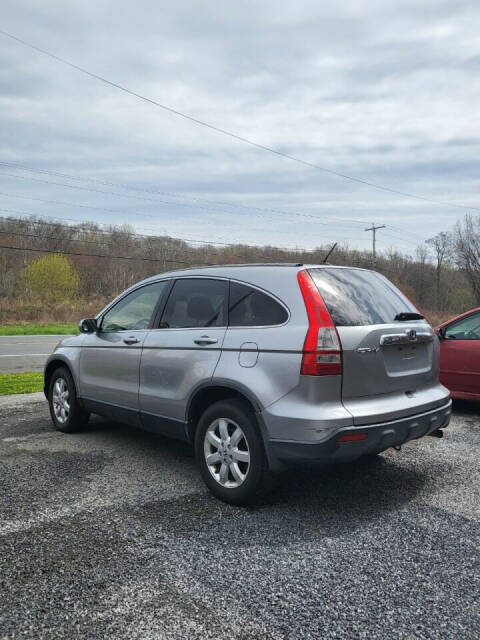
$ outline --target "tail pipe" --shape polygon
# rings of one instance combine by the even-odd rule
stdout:
[[[428,434],[429,435],[432,437],[442,438],[444,434],[442,429],[439,428],[435,430]]]

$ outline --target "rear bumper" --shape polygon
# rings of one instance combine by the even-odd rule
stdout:
[[[367,454],[379,452],[394,446],[399,446],[408,441],[422,437],[438,429],[447,427],[450,421],[452,403],[450,399],[446,404],[433,410],[395,420],[372,425],[350,426],[337,429],[329,438],[320,442],[311,441],[305,442],[271,439],[269,443],[271,455],[282,463],[329,463],[353,460]],[[339,442],[339,437],[351,434],[365,434],[367,439],[350,442]]]

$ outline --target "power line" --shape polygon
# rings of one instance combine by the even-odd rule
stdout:
[[[42,234],[38,234],[15,231],[8,229],[0,229],[0,234],[17,236],[22,237],[28,237],[37,238],[43,240],[54,240],[60,243],[66,242],[73,243],[90,244],[100,246],[108,246],[112,247],[116,246],[114,242],[110,242],[78,238],[69,238]],[[49,223],[32,223],[39,225],[45,224],[49,226],[59,226],[64,229],[67,228],[76,233],[89,233],[88,231],[80,230],[73,227],[69,227],[66,225],[49,225]],[[13,219],[0,218],[0,222],[6,220],[11,223],[17,221]],[[148,238],[157,239],[153,237],[148,236]],[[242,258],[245,256],[237,256]],[[137,236],[132,236],[136,238],[137,240]]]
[[[403,244],[409,246],[410,246],[409,241],[404,238],[399,234],[391,231],[389,233],[388,231],[381,234],[385,237],[393,239],[398,245],[399,240],[403,240]],[[387,225],[386,229],[390,228]]]
[[[209,241],[192,238],[181,238],[170,234],[164,229],[160,231],[164,234],[159,236],[158,230],[146,227],[142,228],[158,233],[155,235],[128,232],[113,225],[103,225],[113,227],[116,233],[121,233],[128,236],[156,239],[164,237],[188,243],[196,243],[215,246],[242,246],[254,248],[258,248],[263,245],[247,245],[243,243],[228,243],[217,241]],[[74,219],[61,216],[49,216],[42,213],[39,217],[42,218],[42,222],[35,221],[28,218],[16,218],[14,219],[24,220],[30,223],[37,224],[49,224],[70,229],[74,229],[74,225],[63,225],[57,220],[68,221],[79,227],[89,224],[95,225],[95,229],[87,231],[94,233],[111,233],[110,229],[103,229],[98,227],[99,223],[91,221],[81,221]],[[38,215],[34,212],[0,207],[0,211],[8,213],[12,213],[35,217]],[[9,197],[18,197],[48,203],[52,203],[61,204],[58,202],[9,194],[0,193]],[[54,223],[47,223],[43,221],[43,218],[58,221]],[[76,206],[76,203],[61,203],[68,205]],[[3,217],[6,220],[12,220],[15,218]],[[87,207],[94,209],[101,209],[97,207]],[[87,205],[77,205],[81,207]]]
[[[164,259],[159,259],[140,257],[124,256],[97,254],[93,254],[58,250],[54,250],[35,248],[18,247],[6,245],[0,245],[0,249],[37,252],[46,253],[50,253],[66,255],[71,255],[83,257],[92,257],[108,259],[114,259],[138,261],[159,262],[163,262],[183,264],[190,264],[184,261]],[[196,263],[200,265],[205,263]]]
[[[445,206],[451,206],[465,210],[476,210],[480,211],[480,207],[469,207],[446,201],[441,201],[399,190],[369,181],[325,167],[260,143],[204,121],[140,94],[126,87],[88,70],[48,51],[3,30],[0,30],[1,34],[27,47],[51,58],[86,75],[172,114],[251,146],[295,162],[344,179],[380,190],[401,196]]]
[[[60,183],[49,180],[45,180],[29,176],[24,176],[15,174],[11,174],[6,172],[2,172],[1,175],[25,180],[29,180],[46,184],[49,184],[80,190],[117,196],[125,198],[145,200],[157,204],[167,204],[169,205],[176,204],[169,201],[167,201],[150,198],[143,196],[136,196],[97,189],[90,187]],[[189,206],[194,206],[211,211],[211,209],[198,205],[186,205]]]
[[[167,263],[182,264],[191,266],[195,265],[208,266],[212,266],[212,263],[207,263],[194,260],[191,262],[173,259],[157,258],[159,259],[152,258],[128,256],[108,255],[76,252],[61,250],[53,250],[42,248],[21,247],[8,245],[0,245],[0,249],[12,250],[16,251],[58,254],[65,255],[83,257],[91,257],[107,259],[113,259],[131,261],[137,261],[158,262]],[[249,261],[250,257],[243,257]],[[259,259],[257,255],[255,259]]]
[[[96,229],[75,229],[75,225],[64,225],[59,222],[52,223],[44,222],[43,216],[56,221],[58,218],[42,215],[42,220],[38,221],[22,218],[0,217],[0,220],[12,221],[19,220],[25,220],[27,223],[40,225],[44,224],[79,231],[90,233],[100,233],[104,234],[119,233],[130,237],[154,240],[165,238],[187,243],[203,244],[207,246],[240,247],[255,249],[264,249],[266,245],[253,245],[242,243],[229,243],[213,241],[206,241],[198,239],[173,236],[165,232],[163,236],[157,235],[133,233],[129,232],[113,227],[113,230],[97,228],[99,223],[89,221],[81,222],[72,219],[60,218],[60,220],[69,220],[79,227],[89,224],[95,225]],[[34,213],[13,209],[0,208],[0,211],[34,216]],[[274,248],[287,252],[295,252],[294,248],[276,247]],[[246,256],[239,256],[243,258]]]
[[[76,225],[68,225],[58,222],[48,222],[43,219],[37,220],[0,216],[0,222],[13,223],[20,221],[27,223],[28,225],[47,226],[64,229],[75,233],[108,235],[119,231],[114,228],[112,230],[98,228],[98,223],[86,221],[82,223],[72,220]],[[159,240],[170,239],[188,243],[196,242],[208,245],[209,253],[222,257],[222,253],[217,250],[212,249],[210,245],[218,245],[228,248],[243,247],[260,250],[265,249],[264,245],[253,245],[220,243],[210,243],[206,241],[196,240],[189,238],[181,238],[168,235],[162,236],[149,235],[127,232],[121,229],[120,233],[134,239]],[[61,241],[68,242],[78,242],[103,246],[115,246],[115,243],[75,238],[62,238]],[[0,233],[10,235],[32,237],[43,239],[60,239],[56,236],[21,233],[8,230],[4,231],[0,230]],[[303,249],[291,249],[274,247],[279,250],[289,254],[310,254],[316,252]],[[384,234],[398,241],[404,238],[393,230]],[[248,261],[253,257],[231,252],[230,256]],[[278,260],[277,257],[256,255],[255,260]],[[0,208],[0,210],[29,215],[29,212],[4,209]],[[90,224],[94,225],[94,228],[81,228]],[[196,254],[181,249],[186,253],[193,256]],[[196,264],[208,264],[203,262],[196,262]],[[51,216],[49,219],[56,220]],[[165,260],[173,262],[176,260]],[[391,228],[387,225],[387,230]]]
[[[0,229],[0,234],[38,238],[44,240],[48,239],[55,240],[62,242],[73,242],[91,244],[103,246],[115,246],[116,243],[76,238],[60,238],[57,236],[49,236],[42,234],[33,234],[22,232]],[[109,232],[101,230],[88,230],[75,228],[75,226],[50,223],[42,221],[33,221],[27,220],[27,224],[33,224],[39,226],[44,225],[58,227],[72,231],[76,233],[95,233],[110,234],[115,233],[115,230]],[[187,242],[186,240],[179,238],[174,238],[167,235],[163,237],[130,233],[124,234],[135,239],[144,239],[153,240],[172,239]],[[241,246],[254,249],[265,249],[265,247],[259,246],[226,244],[225,247],[229,248],[237,246]],[[241,255],[234,253],[230,256],[244,260],[249,260],[251,256]],[[0,217],[0,221],[15,222],[22,219]],[[222,255],[219,250],[208,247],[210,253],[217,255]],[[257,256],[257,259],[270,260],[275,259],[270,256]],[[193,255],[191,250],[190,252],[184,250],[184,252]],[[292,249],[288,253],[295,253]],[[208,263],[198,263],[202,265]]]
[[[10,229],[0,229],[0,234],[12,236],[35,238],[43,240],[55,240],[61,243],[67,242],[72,243],[92,244],[99,246],[115,246],[115,243],[76,238],[61,238],[58,236],[52,236],[41,234],[28,233],[9,230]],[[136,260],[134,259],[156,261],[158,259],[129,256],[113,256],[103,255],[102,257],[108,258],[107,257]],[[84,233],[86,232],[66,225],[55,225],[79,233]],[[183,261],[171,260],[162,258],[157,261],[166,262],[173,262],[186,263]],[[14,222],[16,220],[10,219],[0,218],[0,221]],[[75,253],[71,253],[71,255],[89,255],[93,258],[93,254]],[[48,223],[35,223],[35,222],[32,224],[45,224],[49,226],[55,226]],[[54,250],[53,252],[55,253],[63,251]],[[50,251],[45,249],[46,252]]]
[[[89,182],[106,186],[112,186],[123,189],[161,195],[177,198],[185,198],[217,206],[227,206],[233,208],[240,208],[250,211],[264,213],[279,213],[285,215],[320,220],[320,217],[313,214],[303,213],[275,208],[251,206],[236,202],[220,201],[196,197],[186,196],[173,192],[168,192],[151,189],[147,189],[123,183],[95,179],[89,176],[77,176],[60,172],[3,161],[0,161],[0,166],[5,166],[35,173],[50,175],[83,182]],[[333,223],[338,222],[345,226],[345,223],[352,223],[364,226],[366,221],[338,215],[322,215],[321,219],[331,222],[315,222],[328,227]],[[31,197],[0,193],[9,197],[36,200],[47,203],[76,206],[110,212],[118,212],[111,209],[80,204],[47,200]],[[399,230],[402,234],[406,234],[423,243],[425,239],[409,231],[390,225],[386,225],[390,228]],[[2,175],[14,176],[5,172]],[[109,192],[110,195],[122,195],[120,194],[113,194]],[[346,225],[354,228],[351,224]]]
[[[0,166],[2,166],[43,174],[74,180],[99,184],[105,186],[112,186],[128,190],[161,195],[179,199],[185,199],[217,206],[227,206],[233,208],[239,208],[262,213],[266,212],[271,213],[279,213],[291,216],[295,215],[310,218],[315,218],[320,219],[320,216],[316,216],[311,214],[288,211],[288,210],[269,207],[262,207],[247,205],[243,203],[208,199],[195,196],[187,196],[178,193],[153,189],[148,189],[117,182],[95,179],[88,176],[76,176],[60,172],[32,167],[19,164],[0,161]],[[13,175],[5,173],[3,175]],[[320,224],[329,224],[325,222]]]
[[[51,236],[40,234],[36,234],[21,232],[17,232],[9,230],[0,230],[0,234],[7,235],[11,235],[19,237],[29,237],[44,240],[55,240],[61,243],[67,242],[72,243],[92,244],[99,246],[115,246],[115,243],[81,239],[79,238],[60,238],[57,236]],[[184,261],[174,259],[166,259],[162,258],[157,260],[161,262],[176,262],[186,264],[188,264]],[[246,257],[233,254],[235,258],[246,259]],[[128,259],[138,259],[142,260],[145,258],[137,258],[134,256],[129,256]],[[83,254],[71,254],[74,255],[87,255],[82,253]],[[106,255],[103,257],[116,257]],[[122,257],[122,259],[127,259],[127,257]],[[69,227],[74,231],[76,229]],[[200,264],[208,264],[206,263],[197,263]],[[218,256],[218,251],[216,253]]]
[[[0,249],[46,253],[50,253],[75,256],[84,257],[93,257],[107,259],[114,259],[136,261],[159,262],[165,263],[188,264],[195,264],[205,266],[209,266],[213,263],[207,263],[196,260],[189,262],[182,260],[162,258],[154,258],[127,256],[97,254],[69,251],[58,249],[33,248],[29,247],[19,247],[8,245],[0,245]],[[0,233],[26,237],[47,238],[38,234],[34,234],[18,233],[6,231],[0,231]],[[233,256],[243,259],[249,260],[252,256]],[[77,242],[83,242],[80,240],[73,240],[62,239],[62,241]],[[260,259],[271,259],[261,256]],[[106,243],[97,243],[101,245]],[[59,239],[50,237],[52,239]],[[257,255],[255,258],[258,259]]]
[[[25,180],[30,180],[44,184],[52,184],[56,186],[61,186],[73,189],[79,189],[109,195],[131,198],[138,198],[146,200],[150,202],[171,205],[171,204],[178,205],[178,203],[173,203],[140,196],[134,196],[86,187],[55,182],[41,179],[30,176],[25,176],[0,172],[0,176],[4,175]],[[30,196],[0,192],[0,196],[4,196],[14,198],[64,206],[80,207],[97,211],[103,211],[115,214],[123,214],[121,210],[64,201],[51,200]],[[297,212],[288,212],[284,210],[270,210],[289,216],[296,216],[308,218],[313,218],[314,223],[332,228],[332,223],[321,222],[316,219],[319,217],[311,214],[301,214]],[[354,228],[352,223],[364,225],[365,221],[348,218],[346,223],[342,217],[334,217],[336,221],[347,227]],[[157,220],[157,216],[146,213],[141,213],[137,211],[128,211],[128,215],[141,216]],[[226,245],[230,243],[179,238],[189,242],[200,242],[213,245],[218,244]],[[97,181],[90,178],[85,178],[70,176],[66,174],[61,174],[66,177],[77,180],[83,180],[102,183],[102,181]],[[187,203],[187,206],[196,207],[210,211],[210,209],[194,204]],[[418,239],[423,243],[425,239]],[[333,231],[335,237],[339,237]],[[0,162],[0,166],[5,163]],[[41,174],[43,170],[38,170]],[[265,219],[264,215],[261,219]],[[169,234],[164,230],[167,235]]]
[[[105,195],[116,196],[133,199],[141,199],[155,204],[172,205],[178,205],[179,203],[159,200],[142,196],[134,196],[127,194],[118,193],[101,190],[83,186],[73,185],[46,180],[29,176],[24,176],[2,172],[0,175],[11,177],[24,180],[29,180],[46,184],[80,190],[101,193]],[[330,227],[330,223],[318,221],[316,216],[308,214],[302,214],[295,212],[285,212],[278,210],[278,213],[282,213],[289,216],[297,216],[314,219],[314,223]],[[31,197],[14,195],[8,197],[18,197],[24,199],[29,199],[43,201],[47,203],[60,204],[70,204],[58,202],[43,200]],[[128,211],[132,215],[141,216],[157,220],[158,216],[146,213],[134,212]],[[187,203],[180,203],[186,206],[198,208],[211,212],[213,211],[209,208],[200,205]],[[120,213],[114,210],[86,205],[77,205],[86,208],[97,209],[114,213]],[[69,203],[73,206],[77,206],[73,203]],[[220,213],[218,210],[216,213]]]
[[[42,249],[1,245],[0,248],[16,250],[52,253],[61,253],[67,255],[118,259],[170,263],[207,265],[212,264],[196,260],[195,252],[182,250],[186,254],[192,256],[192,261],[178,260],[174,257],[150,258],[131,256],[123,256],[84,253],[70,251]],[[30,225],[59,227],[80,234],[111,234],[116,232],[115,227],[110,231],[97,228],[90,229],[82,228],[82,224],[76,226],[57,223],[49,223],[44,220],[26,220],[19,218],[12,218],[0,217],[0,222],[12,223],[19,222],[25,222]],[[0,234],[22,237],[36,238],[42,240],[55,240],[60,242],[81,243],[105,246],[116,246],[113,242],[76,238],[62,238],[55,236],[14,231],[0,228]],[[135,239],[160,240],[166,239],[185,240],[177,238],[145,235],[121,231],[122,234]],[[319,252],[301,249],[291,250],[279,249],[285,253],[305,255]],[[248,261],[254,257],[236,254],[229,254],[233,257]],[[255,259],[270,260],[279,260],[273,256],[256,256]],[[251,245],[240,245],[255,249],[263,249],[266,247]],[[218,251],[209,247],[209,252],[221,257]],[[384,226],[373,225],[377,229]],[[238,245],[225,245],[233,247]],[[370,228],[365,231],[373,230]]]
[[[73,242],[98,245],[101,246],[114,246],[113,243],[90,240],[87,240],[75,238],[63,238],[56,236],[51,236],[40,234],[33,234],[0,229],[0,234],[6,235],[10,235],[24,237],[29,237],[38,238],[44,240],[55,240],[61,243],[64,242]]]
[[[420,240],[420,236],[417,235],[408,230],[403,229],[400,227],[398,227],[390,224],[386,226],[390,229],[391,229],[395,230],[403,235],[408,235],[413,238],[417,240]],[[423,243],[425,242],[425,238],[422,238],[421,241]]]
[[[24,176],[2,172],[0,175],[52,185],[66,187],[72,189],[87,191],[109,195],[146,200],[155,204],[178,205],[178,203],[174,203],[147,198],[140,196],[134,196],[106,191],[83,186],[73,185],[46,180],[29,176]],[[36,197],[0,192],[0,195],[16,198],[42,202],[49,204],[54,204],[72,206],[77,206],[94,210],[98,210],[116,214],[126,213],[120,210],[77,203],[71,203],[63,201],[49,200]],[[321,222],[317,220],[317,216],[306,214],[302,214],[294,212],[278,211],[288,216],[297,216],[309,218],[314,218],[313,223],[327,226],[331,229],[332,223]],[[154,220],[158,220],[158,216],[129,210],[127,214],[136,216],[149,218]],[[192,204],[187,205],[211,211],[211,209]],[[353,227],[347,223],[343,226]],[[264,215],[261,219],[265,219]],[[203,241],[209,243],[209,241]]]
[[[62,183],[9,173],[4,171],[0,175],[26,180],[30,180],[42,183],[105,194],[134,199],[138,199],[158,204],[177,205],[199,208],[211,212],[211,206],[227,206],[231,208],[240,208],[257,213],[276,213],[292,217],[293,216],[310,219],[323,226],[331,226],[331,222],[324,221],[333,216],[320,216],[281,209],[249,206],[242,203],[230,203],[226,201],[214,201],[197,197],[190,199],[195,200],[195,204],[185,202],[179,203],[155,199],[142,196],[136,196]],[[68,174],[28,167],[12,163],[0,162],[0,166],[6,166],[32,172],[66,178],[72,180],[88,182],[130,190],[154,194],[166,195],[170,197],[186,199],[183,195],[167,192],[145,189],[114,182],[98,180],[88,177],[73,176]],[[80,206],[108,211],[113,210],[84,205]],[[197,201],[211,205],[207,207],[196,204]],[[364,221],[348,219],[353,222],[364,224]],[[136,214],[151,217],[146,214]],[[27,196],[13,196],[25,198]],[[344,221],[339,217],[334,217],[337,219]],[[60,205],[69,203],[56,203]]]
[[[85,205],[77,202],[75,203],[45,199],[40,198],[31,196],[26,196],[17,194],[13,194],[4,192],[0,192],[0,196],[25,200],[29,200],[46,204],[53,204],[63,206],[74,206],[88,209],[92,210],[112,213],[116,214],[120,213],[118,210],[101,207],[90,205]]]
[[[403,232],[397,232],[390,229],[392,228],[387,225],[386,226],[387,231],[382,234],[393,239],[397,241],[398,243],[398,240],[402,240],[404,245],[412,246],[411,245],[411,241],[407,238],[405,238]],[[426,241],[422,239],[421,244],[422,244]]]
[[[249,206],[242,203],[233,203],[226,201],[220,201],[188,196],[176,193],[143,188],[118,182],[100,180],[87,176],[77,176],[60,172],[3,161],[0,161],[0,166],[10,167],[35,173],[50,175],[83,182],[89,182],[106,186],[112,186],[123,189],[167,196],[177,198],[185,198],[217,206],[227,206],[233,208],[237,207],[250,211],[264,213],[278,213],[289,216],[297,216],[316,220],[320,220],[320,216],[275,208]],[[115,213],[119,210],[88,205],[43,199],[4,193],[0,194],[17,198],[34,200],[47,203],[79,207]],[[338,215],[323,215],[321,220],[330,220],[330,222],[316,222],[325,226],[330,226],[332,222],[350,223],[365,225],[365,220],[351,218]],[[388,224],[388,228],[395,229],[423,243],[425,239],[404,229]],[[29,178],[4,172],[0,175],[25,179]],[[124,196],[122,194],[101,191],[110,195]],[[187,206],[195,206],[188,203],[180,203]],[[75,186],[53,183],[61,186]],[[161,204],[166,201],[158,200]],[[354,227],[350,224],[346,225]]]

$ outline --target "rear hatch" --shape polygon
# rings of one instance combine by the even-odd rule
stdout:
[[[449,394],[438,382],[438,344],[432,329],[409,300],[391,283],[384,277],[376,272],[362,269],[338,267],[325,267],[308,270],[323,298],[338,332],[342,347],[343,374],[342,379],[342,401],[345,407],[353,416],[355,424],[366,424],[386,421],[429,410],[446,403]]]

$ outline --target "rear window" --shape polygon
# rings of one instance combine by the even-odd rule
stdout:
[[[356,269],[333,268],[309,269],[310,274],[325,302],[336,326],[360,326],[393,322],[396,315],[402,312],[419,312],[410,301],[391,283],[381,275],[375,272]]]

